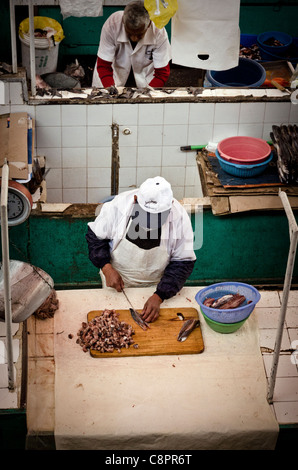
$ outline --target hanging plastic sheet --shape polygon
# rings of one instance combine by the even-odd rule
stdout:
[[[226,70],[237,66],[239,59],[240,36],[239,23],[240,0],[209,0],[208,2],[204,0],[178,0],[178,9],[172,20],[172,31],[171,36],[172,58],[173,63],[185,66],[209,70]]]
[[[62,15],[64,19],[71,16],[78,17],[97,17],[103,15],[103,11],[102,7],[103,1],[101,0],[60,0],[60,6]]]
[[[178,8],[177,0],[144,0],[144,5],[149,14],[150,18],[159,29],[162,29],[170,20],[175,14]]]

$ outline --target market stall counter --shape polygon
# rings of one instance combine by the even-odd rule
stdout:
[[[198,340],[204,345],[194,353],[189,346],[192,336],[198,334],[196,330],[183,342],[179,344],[180,350],[143,355],[141,341],[136,354],[129,356],[117,351],[110,355],[91,355],[88,349],[86,353],[77,341],[77,334],[90,311],[109,309],[129,310],[129,305],[123,294],[110,289],[83,289],[58,291],[59,308],[54,314],[54,377],[53,418],[49,428],[48,413],[41,412],[47,405],[44,393],[28,396],[28,436],[41,435],[45,431],[53,433],[56,449],[147,450],[246,449],[274,449],[278,435],[279,428],[266,397],[267,385],[259,343],[257,319],[253,313],[239,330],[232,334],[223,334],[212,331],[206,323],[195,300],[199,287],[185,287],[173,298],[162,303],[162,309],[173,309],[172,323],[178,324],[175,312],[187,308],[198,315],[200,322]],[[149,288],[126,288],[126,294],[136,308],[140,309],[153,289]],[[159,334],[163,348],[173,340],[173,330],[162,330]],[[148,343],[162,321],[163,310],[160,319],[146,331],[142,331],[143,338],[148,331]],[[131,319],[137,341],[140,337],[138,327]],[[38,406],[38,400],[43,400],[43,406]]]

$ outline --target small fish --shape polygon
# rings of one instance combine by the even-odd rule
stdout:
[[[205,306],[210,307],[211,307],[212,303],[213,304],[215,300],[214,298],[206,298],[203,303]]]
[[[43,79],[45,83],[49,85],[52,89],[61,90],[66,90],[77,89],[81,87],[80,82],[76,79],[63,73],[59,72],[52,72],[54,73],[49,73],[42,76]]]
[[[231,294],[227,294],[214,301],[211,306],[213,308],[219,308],[234,296]]]
[[[177,339],[177,340],[181,342],[185,341],[192,331],[200,325],[200,320],[197,318],[191,318],[187,320],[186,320],[179,332]]]
[[[150,328],[147,322],[144,321],[138,312],[131,308],[129,308],[131,315],[133,319],[144,331],[148,329],[146,328]]]
[[[129,99],[133,97],[134,91],[132,88],[124,88],[122,93],[120,94],[118,94],[117,98],[120,98]]]
[[[234,294],[231,299],[226,302],[221,306],[218,308],[223,309],[230,309],[237,308],[246,300],[245,296],[238,294]]]

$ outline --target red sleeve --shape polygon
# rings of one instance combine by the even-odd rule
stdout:
[[[160,68],[155,68],[154,71],[154,76],[153,78],[149,84],[152,87],[163,87],[168,79],[170,74],[170,66],[168,63],[167,66]]]
[[[102,59],[98,57],[97,60],[97,71],[103,85],[106,88],[111,86],[114,85],[113,71],[112,66],[112,62],[109,62]]]

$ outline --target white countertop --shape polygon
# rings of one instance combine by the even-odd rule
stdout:
[[[267,385],[259,343],[257,321],[253,313],[240,330],[232,334],[220,334],[210,329],[200,313],[201,327],[205,348],[202,354],[192,355],[150,356],[103,358],[93,358],[74,341],[69,339],[69,334],[76,336],[82,321],[86,321],[87,313],[92,310],[113,309],[123,309],[129,307],[123,294],[110,289],[58,290],[59,309],[55,314],[55,437],[56,449],[111,449],[115,450],[168,449],[274,449],[278,433],[278,424],[266,399]],[[161,307],[199,307],[195,300],[196,287],[185,287],[173,298],[163,303]],[[153,288],[135,288],[126,290],[131,301],[136,308],[141,308],[145,301],[153,292]]]

